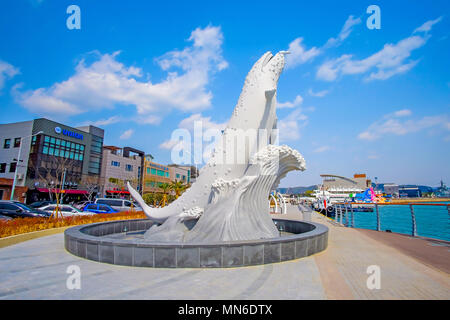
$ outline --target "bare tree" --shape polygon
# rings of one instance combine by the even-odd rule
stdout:
[[[35,175],[40,184],[48,188],[49,196],[50,200],[56,199],[56,204],[55,210],[52,214],[52,216],[59,217],[60,209],[59,205],[62,201],[63,194],[62,192],[65,183],[72,179],[72,175],[67,173],[72,173],[75,166],[74,160],[67,158],[53,156],[49,156],[44,166],[35,165]]]
[[[50,201],[53,201],[53,194],[52,189],[54,186],[54,178],[51,176],[50,171],[45,169],[43,170],[39,168],[35,168],[34,173],[35,171],[35,182],[37,182],[39,186],[47,189],[48,190],[49,198]]]
[[[85,194],[85,196],[90,203],[93,199],[93,195],[98,192],[100,187],[99,184],[99,178],[100,177],[87,174],[82,175],[82,176],[79,184],[81,188],[86,190],[88,194]]]

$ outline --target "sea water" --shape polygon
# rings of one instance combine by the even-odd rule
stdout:
[[[415,215],[417,235],[420,236],[450,241],[450,214],[446,206],[422,205],[413,205]],[[390,230],[392,232],[407,234],[412,234],[412,217],[409,205],[379,205],[380,221],[380,226],[382,231]],[[368,229],[376,230],[377,224],[376,209],[372,212],[354,212],[354,227]],[[349,211],[348,216],[348,225],[346,217],[344,217],[342,222],[351,227],[351,214]],[[442,202],[446,204],[450,204],[450,202]]]

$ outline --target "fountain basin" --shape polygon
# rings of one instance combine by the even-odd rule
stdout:
[[[77,226],[65,230],[64,234],[66,250],[74,255],[91,260],[111,264],[140,267],[169,268],[216,268],[237,267],[266,264],[298,259],[325,250],[328,244],[328,228],[322,224],[282,219],[272,219],[279,229],[291,234],[281,236],[276,238],[252,240],[208,243],[151,242],[142,238],[133,237],[132,234],[147,230],[155,223],[148,219],[137,219],[106,222]],[[115,238],[110,236],[118,234],[131,235],[130,237]]]

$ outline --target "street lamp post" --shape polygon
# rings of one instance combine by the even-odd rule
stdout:
[[[21,153],[22,143],[23,139],[35,136],[40,134],[44,132],[43,131],[39,131],[38,133],[28,136],[21,138],[20,139],[20,144],[19,149],[16,166],[14,176],[13,183],[10,200],[13,200],[14,198],[14,194],[16,183],[18,168],[20,163],[20,159]]]

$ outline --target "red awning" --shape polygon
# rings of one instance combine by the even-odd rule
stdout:
[[[107,193],[111,193],[122,194],[131,194],[127,191],[113,190],[106,190]]]
[[[50,190],[47,188],[38,188],[36,189],[40,192],[51,192],[58,193],[75,194],[87,194],[89,193],[85,190],[66,189],[62,190],[58,189],[50,189]]]

